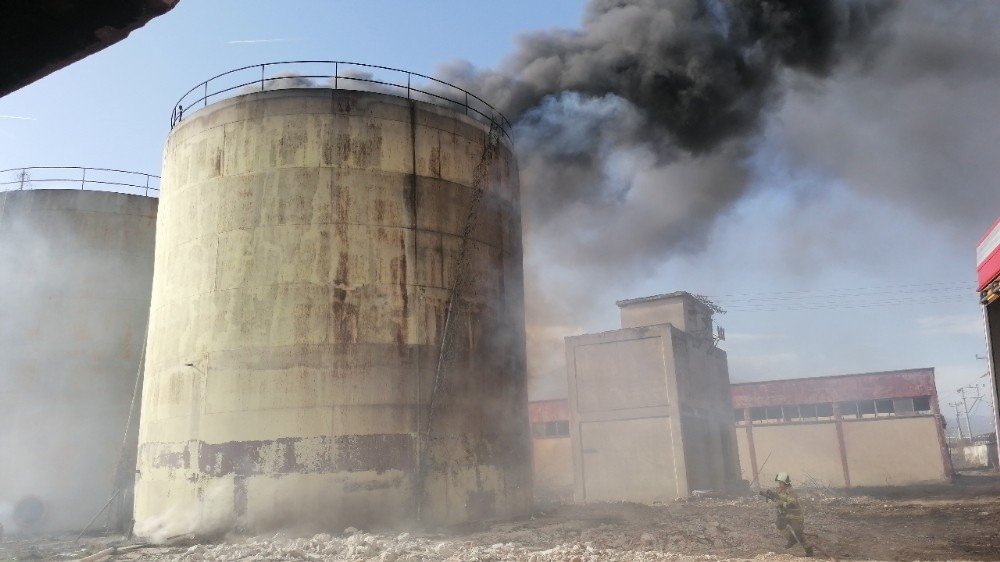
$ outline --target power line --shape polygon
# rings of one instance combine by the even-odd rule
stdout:
[[[743,307],[739,306],[724,306],[728,312],[776,312],[814,310],[847,309],[874,308],[879,307],[952,303],[968,299],[967,295],[957,295],[952,297],[944,297],[929,299],[917,299],[885,300],[877,302],[852,302],[848,301],[838,302],[818,302],[814,304],[802,303],[797,303],[780,307],[778,303],[769,303],[749,304]]]
[[[797,291],[776,291],[756,293],[732,293],[721,295],[708,295],[713,298],[730,297],[748,297],[778,295],[791,295],[809,293],[832,293],[848,291],[866,291],[876,289],[885,289],[889,290],[906,289],[916,287],[938,287],[944,285],[968,287],[970,282],[964,281],[942,281],[934,283],[917,283],[906,285],[877,285],[869,287],[855,287],[840,289],[808,289]]]
[[[830,299],[864,297],[875,297],[881,295],[909,295],[939,293],[947,293],[956,295],[969,295],[975,291],[975,287],[966,283],[959,287],[934,287],[912,288],[908,290],[898,288],[872,290],[856,289],[844,289],[804,291],[797,291],[795,297],[788,293],[758,293],[752,296],[744,296],[708,295],[712,298],[731,303],[777,302],[800,301],[821,298]]]
[[[723,304],[728,311],[739,312],[776,312],[808,310],[852,309],[948,303],[968,300],[976,288],[967,281],[945,281],[940,282],[830,289],[816,289],[792,291],[722,294],[709,296]]]
[[[794,303],[820,300],[827,301],[832,301],[863,298],[894,297],[902,295],[924,295],[928,298],[968,298],[975,293],[972,289],[933,290],[923,290],[840,294],[823,294],[819,293],[809,296],[736,299],[721,299],[712,297],[733,306],[738,306],[746,304]]]

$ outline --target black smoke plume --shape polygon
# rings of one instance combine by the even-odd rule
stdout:
[[[846,60],[860,60],[879,45],[880,28],[894,6],[886,1],[703,0],[591,0],[579,29],[540,31],[520,37],[518,48],[495,69],[478,69],[463,61],[450,63],[439,71],[440,78],[486,96],[514,123],[514,139],[521,167],[527,269],[542,268],[546,275],[528,275],[528,330],[550,337],[562,327],[575,332],[574,323],[556,310],[594,308],[592,285],[607,287],[655,268],[673,252],[701,250],[715,221],[748,191],[752,179],[747,161],[766,114],[780,102],[790,74],[821,81]],[[564,374],[539,372],[538,366],[561,363],[531,356],[532,376],[564,380]],[[568,283],[556,282],[561,270]],[[579,290],[566,287],[574,278]]]
[[[547,97],[575,92],[587,98],[619,97],[638,109],[652,129],[644,129],[649,139],[659,140],[665,135],[682,148],[698,152],[712,149],[724,140],[756,130],[762,110],[772,99],[779,71],[789,69],[820,76],[826,75],[845,54],[861,50],[890,5],[883,1],[855,1],[737,0],[733,2],[637,0],[595,0],[588,6],[581,30],[555,30],[522,36],[519,50],[504,61],[498,70],[478,70],[463,62],[453,63],[441,71],[446,79],[488,94],[512,120],[520,120]]]

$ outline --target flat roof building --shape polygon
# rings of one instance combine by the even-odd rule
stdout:
[[[767,486],[778,471],[789,472],[796,483],[836,487],[899,485],[950,479],[952,471],[939,410],[933,367],[894,371],[733,384],[731,388],[743,479]]]
[[[694,490],[725,489],[740,477],[731,409],[726,353],[717,347],[712,332],[712,306],[685,291],[668,294],[620,301],[622,329],[566,338],[569,397],[569,424],[574,476],[574,497],[579,501],[664,501],[686,496]]]

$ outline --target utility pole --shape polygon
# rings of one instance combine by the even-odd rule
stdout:
[[[970,439],[974,437],[970,419],[970,412],[973,412],[983,398],[981,391],[981,387],[977,384],[973,384],[957,389],[962,399],[962,404],[964,408],[964,413],[966,421],[966,425],[968,430]],[[972,397],[972,391],[975,391],[975,395]],[[971,406],[969,402],[971,399]]]
[[[956,401],[947,404],[955,409],[956,420],[959,434],[959,438],[960,440],[964,439],[961,422],[961,418],[959,414],[959,409],[962,403]]]
[[[26,181],[30,185],[30,177],[26,170],[22,169],[18,174],[17,178],[20,184],[18,190],[24,190]]]

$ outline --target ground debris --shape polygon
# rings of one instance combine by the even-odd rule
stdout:
[[[238,560],[414,562],[418,561],[631,562],[745,560],[791,561],[804,554],[800,548],[784,549],[784,540],[774,527],[774,507],[755,495],[690,498],[685,501],[652,506],[628,503],[553,506],[521,520],[479,525],[478,530],[445,533],[407,532],[380,533],[353,528],[300,538],[283,533],[249,537],[229,537],[225,542],[160,546],[126,545],[121,538],[90,537],[77,545],[68,537],[30,538],[10,536],[0,546],[0,560],[76,560],[115,547],[110,561],[233,561]],[[800,490],[806,514],[807,535],[830,557],[845,560],[995,560],[1000,549],[1000,477],[993,476],[982,486],[940,486],[846,493],[827,490]]]

